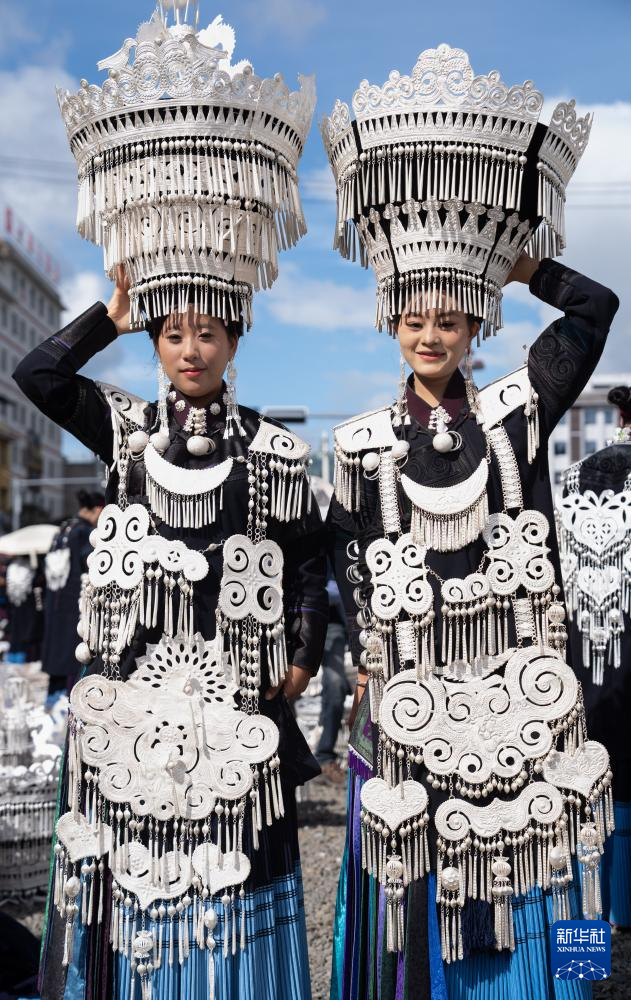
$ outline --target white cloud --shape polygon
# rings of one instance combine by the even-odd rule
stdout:
[[[54,87],[55,82],[71,89],[77,85],[61,66],[28,65],[11,72],[0,72],[0,92],[2,96],[2,114],[0,118],[0,147],[5,155],[28,160],[42,160],[68,164],[67,172],[54,169],[55,178],[62,172],[68,182],[62,183],[51,178],[34,179],[29,176],[3,172],[0,178],[0,194],[50,248],[58,251],[64,240],[74,233],[74,222],[76,214],[76,189],[74,161],[69,150],[62,119],[57,106]]]
[[[249,0],[245,5],[245,16],[252,19],[256,23],[257,31],[279,32],[287,39],[293,42],[301,42],[319,25],[326,19],[327,13],[324,5],[313,0],[258,0]]]
[[[17,47],[35,41],[37,37],[30,24],[29,25],[22,12],[18,10],[17,6],[9,2],[0,2],[0,16],[2,27],[0,34],[0,56],[12,51]]]
[[[350,414],[368,411],[392,403],[398,393],[399,370],[396,347],[393,346],[393,361],[391,370],[386,369],[367,372],[360,369],[348,369],[332,374],[332,378],[339,386],[340,400],[343,400],[342,409]]]
[[[523,365],[526,357],[526,349],[531,346],[545,325],[536,320],[525,320],[521,321],[507,321],[497,336],[482,343],[480,348],[475,351],[476,358],[483,362],[484,368],[475,372],[475,382],[480,388],[497,378]]]
[[[360,288],[329,280],[306,277],[294,264],[284,263],[279,278],[271,290],[260,296],[256,305],[265,308],[275,319],[286,325],[324,331],[344,330],[371,331],[374,325],[375,309],[374,287],[372,279],[368,279],[365,287]]]
[[[60,294],[65,307],[62,320],[65,325],[99,300],[107,302],[109,295],[109,284],[104,275],[89,271],[81,271],[67,278],[61,283]]]
[[[300,177],[301,183],[302,196],[306,200],[321,201],[334,203],[336,199],[336,191],[334,179],[330,167],[327,165],[306,172]]]

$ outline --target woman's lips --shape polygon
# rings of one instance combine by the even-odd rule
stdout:
[[[204,369],[189,369],[191,370],[186,370],[181,373],[190,378],[196,378],[203,374]]]
[[[418,357],[426,361],[437,361],[442,360],[445,356],[444,354],[440,354],[429,352],[416,352]]]

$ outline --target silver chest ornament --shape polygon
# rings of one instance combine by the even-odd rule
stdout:
[[[233,467],[233,459],[197,471],[171,466],[137,423],[144,409],[112,389],[110,396],[118,406],[116,422],[121,505],[106,505],[91,538],[94,549],[88,560],[88,579],[83,589],[78,658],[86,664],[100,654],[105,672],[85,677],[73,688],[69,729],[69,809],[58,819],[53,900],[66,923],[63,965],[71,964],[75,923],[103,923],[107,868],[112,872],[109,936],[113,950],[126,957],[141,977],[143,996],[150,996],[152,973],[166,963],[184,965],[194,948],[208,949],[210,984],[214,983],[213,951],[220,945],[226,958],[245,947],[247,938],[245,888],[252,864],[243,843],[258,849],[261,831],[284,814],[276,724],[258,712],[262,662],[267,661],[272,685],[281,683],[287,668],[283,605],[283,554],[278,544],[264,537],[270,517],[289,522],[308,509],[308,447],[292,435],[263,422],[247,453],[247,532],[229,537],[223,547],[223,570],[217,610],[217,638],[207,641],[195,627],[193,588],[209,574],[208,557],[179,540],[155,533],[156,514],[173,527],[207,527],[221,513],[223,486]],[[160,642],[148,645],[128,680],[120,679],[120,662],[140,626],[162,631]],[[149,507],[126,500],[128,462],[144,456]],[[215,940],[220,911],[223,917],[221,941]]]
[[[362,659],[367,671],[372,718],[379,724],[377,776],[363,784],[360,817],[363,867],[382,884],[386,899],[386,942],[391,952],[404,948],[404,902],[408,885],[426,873],[434,848],[427,843],[429,816],[426,787],[412,776],[422,766],[424,783],[451,796],[436,810],[437,896],[443,961],[452,962],[463,958],[462,911],[467,899],[482,899],[493,906],[496,945],[499,950],[515,948],[511,903],[535,885],[551,891],[558,920],[569,914],[568,888],[572,882],[572,857],[576,855],[584,874],[583,913],[593,919],[600,911],[598,868],[605,838],[613,829],[612,777],[605,748],[586,739],[584,712],[577,679],[565,661],[565,612],[549,555],[547,519],[537,511],[525,510],[514,453],[502,424],[487,428],[487,456],[465,483],[439,490],[412,481],[401,468],[405,453],[375,420],[369,421],[366,437],[377,436],[381,449],[365,452],[360,460],[364,476],[377,481],[385,538],[373,541],[364,552],[370,596],[359,587]],[[442,581],[431,568],[431,550],[457,551],[481,535],[486,552],[476,572]],[[486,495],[491,448],[497,458],[506,510],[490,515]],[[349,458],[338,480],[347,504],[357,506]],[[412,502],[411,531],[402,532],[397,483]],[[527,405],[531,395],[521,376],[515,382]],[[531,411],[525,412],[526,434],[532,450]],[[440,590],[440,614],[435,621],[435,580]]]

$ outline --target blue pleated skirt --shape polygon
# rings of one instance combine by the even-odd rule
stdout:
[[[614,802],[615,831],[606,843],[601,869],[603,912],[603,918],[618,926],[631,927],[631,802]]]
[[[592,995],[591,983],[583,981],[561,981],[552,977],[550,962],[550,930],[553,920],[551,895],[536,887],[525,896],[513,902],[513,916],[515,939],[515,952],[477,952],[461,961],[444,966],[446,986],[446,1000],[588,1000]],[[577,877],[569,894],[571,919],[580,919],[579,881]]]
[[[292,874],[274,879],[271,885],[246,894],[244,902],[246,918],[246,947],[224,956],[224,914],[221,902],[213,903],[218,918],[214,934],[216,946],[212,960],[214,968],[215,1000],[310,1000],[311,994],[301,869],[299,863]],[[187,961],[179,965],[177,941],[173,945],[173,964],[169,964],[168,921],[164,929],[162,966],[152,974],[152,1000],[210,1000],[209,952],[192,946]],[[68,970],[64,1000],[83,1000],[85,993],[85,931],[79,924],[75,931],[72,966]],[[141,978],[135,973],[133,986],[130,963],[125,957],[115,955],[113,1000],[141,1000]]]
[[[589,1000],[592,995],[591,984],[584,981],[565,982],[553,979],[550,964],[550,931],[553,921],[551,896],[534,887],[526,896],[513,901],[515,952],[477,951],[463,960],[448,964],[442,962],[437,909],[435,876],[432,872],[426,879],[426,922],[416,930],[408,913],[406,934],[408,942],[415,933],[426,935],[423,951],[428,968],[422,976],[410,967],[409,957],[404,953],[390,965],[383,966],[382,888],[376,890],[361,867],[359,813],[361,788],[366,777],[350,770],[346,843],[338,889],[334,933],[330,1000],[420,1000],[426,996],[432,1000]],[[579,882],[577,877],[569,893],[571,918],[580,916]],[[383,972],[366,970],[379,970],[388,969],[385,983]]]

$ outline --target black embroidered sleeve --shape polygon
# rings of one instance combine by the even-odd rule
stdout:
[[[529,374],[531,382],[540,397],[540,411],[544,436],[548,436],[560,418],[573,404],[584,388],[597,365],[602,353],[608,332],[619,303],[614,293],[598,283],[552,260],[543,260],[530,281],[530,291],[543,301],[564,312],[564,317],[552,323],[540,336],[529,352]]]
[[[20,362],[13,375],[22,392],[49,418],[68,431],[110,466],[113,460],[113,437],[110,408],[95,383],[77,373],[92,357],[116,339],[116,329],[103,303],[97,303],[62,330],[40,345]]]

